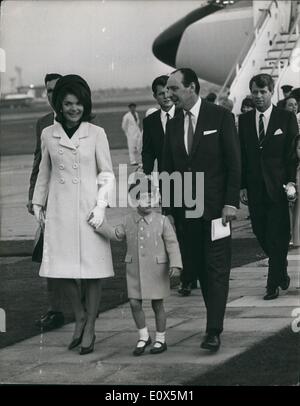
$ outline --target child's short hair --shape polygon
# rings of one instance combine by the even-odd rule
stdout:
[[[140,198],[141,193],[147,193],[151,194],[154,190],[154,188],[152,183],[146,176],[136,179],[134,183],[130,184],[128,191],[129,194],[131,198],[139,200]]]

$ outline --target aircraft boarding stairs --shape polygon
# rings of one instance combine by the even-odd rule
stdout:
[[[280,22],[280,17],[282,10],[278,9],[278,1],[272,1],[267,9],[260,9],[261,15],[253,31],[235,63],[218,95],[219,99],[228,93],[229,88],[229,97],[234,103],[233,113],[240,114],[241,101],[250,93],[248,85],[251,77],[259,73],[267,73],[271,75],[275,82],[275,88],[273,101],[275,105],[282,96],[280,92],[280,86],[287,84],[291,84],[295,87],[300,87],[300,38],[299,34],[300,20],[300,13],[298,8],[297,14],[293,16],[293,22],[290,21],[290,28],[289,32],[282,32],[282,26]]]

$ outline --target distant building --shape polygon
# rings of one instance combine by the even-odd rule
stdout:
[[[32,85],[21,86],[17,87],[17,91],[18,93],[27,94],[35,98],[46,98],[46,94],[45,87],[44,85],[37,85],[37,86],[30,84]]]

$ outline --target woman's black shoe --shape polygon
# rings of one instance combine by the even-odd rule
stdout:
[[[68,349],[71,350],[75,348],[79,345],[81,344],[83,336],[86,323],[87,322],[85,322],[80,335],[79,337],[73,339],[70,344],[69,343]]]
[[[85,355],[90,353],[94,351],[94,345],[96,337],[96,335],[94,335],[91,343],[88,347],[81,347],[79,354],[81,355]]]

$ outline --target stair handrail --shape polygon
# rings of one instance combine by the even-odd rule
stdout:
[[[271,9],[274,3],[278,8],[277,0],[272,0],[268,7],[268,8],[262,10],[263,12],[259,18],[254,28],[252,34],[248,38],[239,54],[234,63],[222,87],[217,96],[217,102],[223,94],[227,86],[233,75],[237,70],[237,68],[243,64],[244,60],[248,53],[253,43],[254,39],[257,39],[257,34],[265,22],[268,16],[270,17],[271,13]]]
[[[300,13],[298,13],[298,14],[288,36],[280,53],[278,57],[274,63],[273,67],[270,74],[272,76],[277,67],[278,67],[278,73],[280,69],[280,62],[284,52],[285,51],[291,37],[294,33],[300,20]]]

